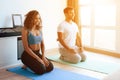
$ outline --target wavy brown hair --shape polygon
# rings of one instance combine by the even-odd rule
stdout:
[[[24,27],[27,29],[31,30],[32,28],[35,24],[35,19],[37,15],[40,15],[38,11],[36,10],[31,10],[33,11],[29,11],[26,15],[26,17],[24,23]],[[40,16],[40,21],[39,25],[36,26],[36,29],[40,29],[42,26],[42,20]]]

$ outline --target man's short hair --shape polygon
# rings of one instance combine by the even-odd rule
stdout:
[[[63,11],[64,13],[68,13],[68,11],[73,10],[75,9],[71,7],[66,7]]]

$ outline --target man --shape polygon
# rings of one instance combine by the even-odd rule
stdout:
[[[79,33],[78,27],[76,23],[74,22],[73,21],[75,15],[74,10],[73,8],[69,7],[68,7],[64,9],[65,19],[61,24],[60,23],[57,30],[59,45],[60,48],[59,49],[60,55],[61,53],[60,59],[65,61],[73,63],[77,63],[81,61],[81,62],[84,61],[85,61],[86,57],[83,53],[83,49]]]

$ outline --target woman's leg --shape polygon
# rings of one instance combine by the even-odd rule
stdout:
[[[53,64],[49,61],[49,64],[46,68],[46,72],[48,72],[52,71],[54,67],[53,68]]]
[[[50,59],[46,58],[49,62],[49,64],[46,68],[46,72],[48,72],[52,71],[54,67],[53,68],[53,64],[48,60]],[[41,58],[43,57],[41,55],[38,51],[37,55]]]
[[[28,66],[24,65],[23,64],[22,69],[26,69],[27,67]]]
[[[21,57],[21,59],[24,65],[25,65],[29,68],[34,72],[37,74],[42,74],[46,72],[46,69],[44,65],[31,56],[26,52],[24,51]]]

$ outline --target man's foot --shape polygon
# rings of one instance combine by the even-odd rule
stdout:
[[[85,60],[81,60],[80,62],[85,62]]]
[[[60,56],[60,59],[63,60],[64,60],[64,56]]]

